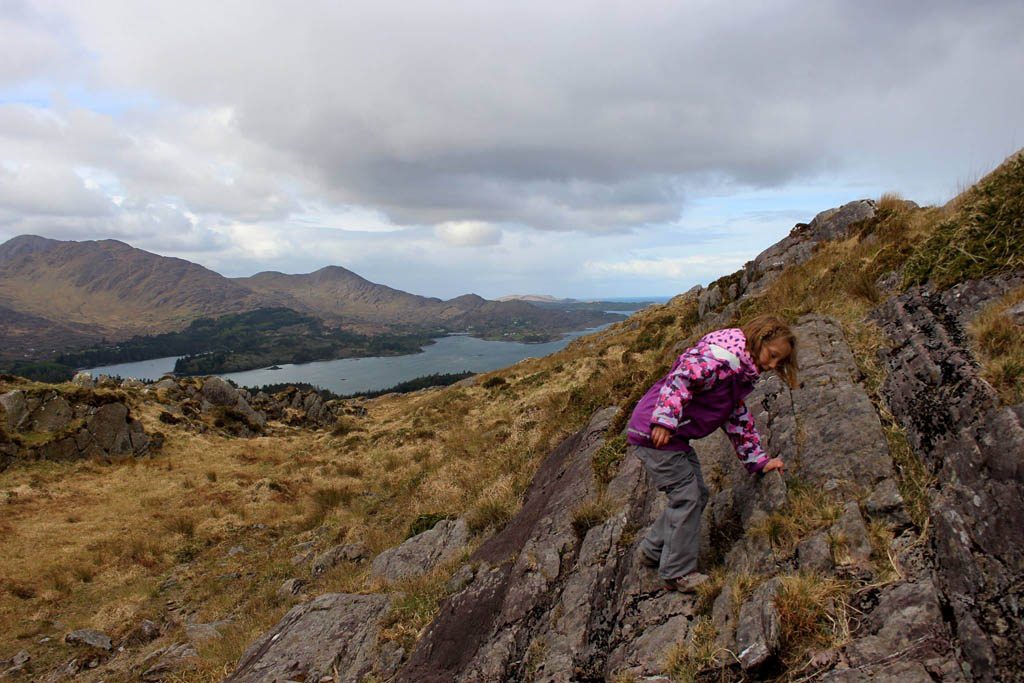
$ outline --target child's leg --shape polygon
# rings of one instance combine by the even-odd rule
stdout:
[[[694,453],[674,452],[638,447],[638,454],[642,459],[655,487],[667,494],[668,506],[652,526],[640,545],[642,551],[650,558],[660,558],[659,575],[663,578],[679,578],[696,570],[699,547],[699,532],[700,518],[708,496],[697,457]]]

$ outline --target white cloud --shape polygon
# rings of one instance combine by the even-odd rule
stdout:
[[[448,245],[458,247],[473,247],[493,245],[501,241],[502,233],[501,229],[493,224],[477,221],[460,221],[443,223],[435,227],[435,235]]]
[[[754,255],[744,253],[717,254],[676,257],[661,257],[645,259],[636,258],[619,261],[588,261],[583,264],[583,270],[588,273],[601,276],[616,275],[626,275],[645,279],[679,281],[699,281],[709,276],[735,271]]]

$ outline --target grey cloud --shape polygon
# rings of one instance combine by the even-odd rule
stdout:
[[[987,166],[1020,145],[1024,89],[1024,6],[1019,2],[871,2],[695,3],[643,2],[615,4],[528,2],[486,6],[468,0],[442,3],[308,2],[296,5],[183,1],[160,12],[130,0],[67,4],[65,10],[84,48],[96,54],[97,78],[105,84],[154,92],[192,112],[231,110],[226,151],[245,166],[231,187],[202,165],[205,158],[171,160],[151,153],[154,148],[108,133],[110,158],[92,148],[93,159],[120,169],[127,186],[142,197],[175,189],[190,208],[255,220],[284,217],[294,206],[278,180],[287,173],[317,200],[377,208],[401,225],[475,221],[602,233],[677,219],[691,188],[717,182],[771,187],[825,173],[857,173],[928,188],[961,172],[966,158]],[[162,121],[138,124],[156,138],[218,148],[197,113],[185,126]]]

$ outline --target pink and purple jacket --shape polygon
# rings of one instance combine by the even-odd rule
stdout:
[[[635,407],[628,428],[627,441],[635,445],[654,447],[650,434],[654,426],[661,426],[673,433],[663,450],[692,451],[689,441],[709,434],[721,427],[729,438],[739,458],[751,473],[760,472],[769,459],[763,448],[751,414],[744,402],[760,373],[746,347],[746,338],[740,328],[727,328],[708,334],[679,357],[668,374],[653,385]]]

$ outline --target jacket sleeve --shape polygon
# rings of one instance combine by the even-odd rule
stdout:
[[[694,347],[681,355],[674,366],[661,390],[651,417],[651,426],[661,426],[670,430],[676,430],[685,405],[692,399],[694,393],[709,389],[717,381],[718,369],[724,362],[715,357],[706,348]]]
[[[737,455],[750,473],[757,473],[761,471],[770,458],[762,447],[760,437],[756,429],[752,413],[741,400],[722,428],[732,443]]]

